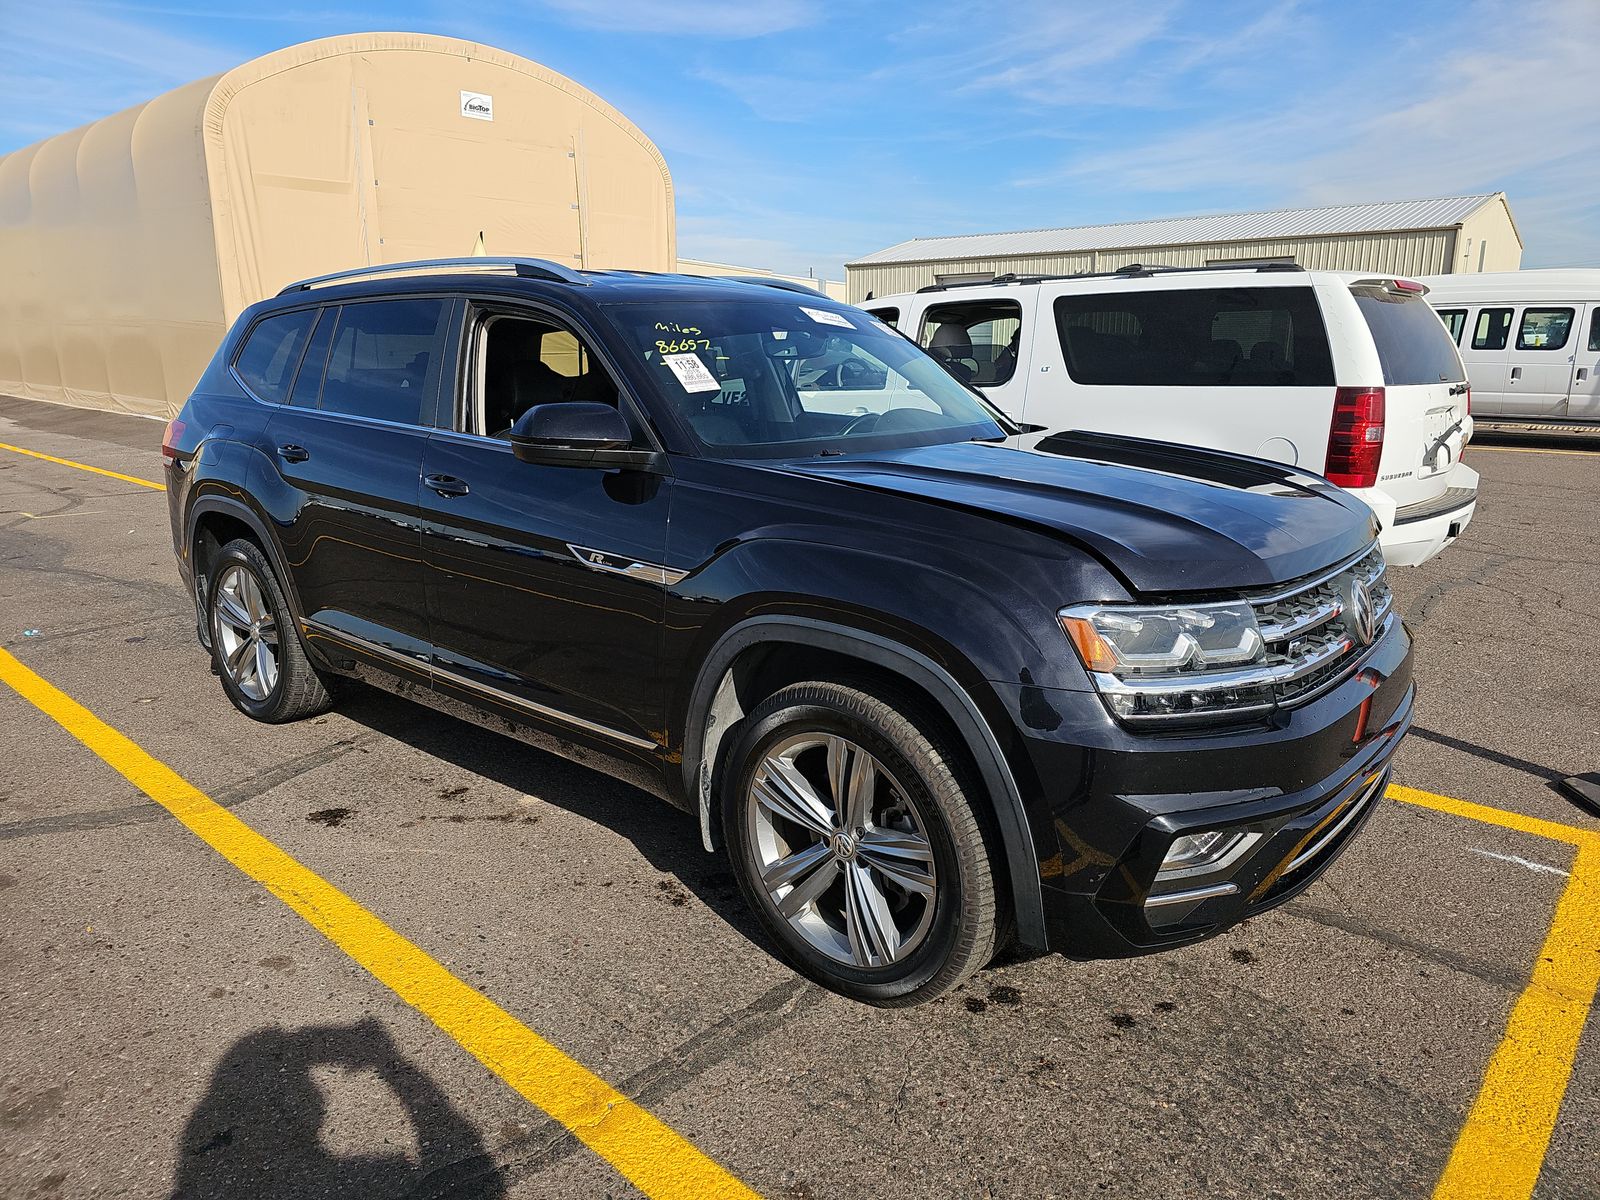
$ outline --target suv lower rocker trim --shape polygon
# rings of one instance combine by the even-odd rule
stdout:
[[[471,679],[434,663],[425,665],[433,676],[455,685],[484,694],[510,706],[534,715],[615,740],[640,749],[655,751],[660,749],[657,743],[537,703]],[[405,664],[413,669],[419,665],[419,660],[311,619],[303,619],[301,623],[306,629],[379,657]]]

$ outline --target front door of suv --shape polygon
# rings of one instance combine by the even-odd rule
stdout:
[[[392,664],[396,658],[418,663],[425,679],[430,646],[419,539],[422,450],[431,431],[454,302],[437,298],[399,298],[345,303],[324,308],[312,334],[288,405],[275,409],[265,435],[274,478],[266,480],[291,516],[279,529],[284,556],[313,636],[332,631],[344,646]]]
[[[464,342],[463,384],[453,420],[441,410],[441,428],[427,444],[423,463],[424,555],[438,689],[569,735],[575,730],[653,761],[662,708],[659,662],[670,477],[644,471],[530,464],[517,460],[505,435],[516,418],[534,404],[585,401],[630,405],[604,367],[560,318],[520,309],[476,312]]]

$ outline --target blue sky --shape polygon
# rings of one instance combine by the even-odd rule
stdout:
[[[408,0],[379,4],[58,3],[0,0],[0,44],[7,45],[9,73],[0,78],[0,153],[277,48],[330,34],[385,28],[437,32],[494,44],[574,77],[628,114],[662,148],[676,181],[680,254],[841,279],[842,262],[910,237],[1506,189],[1526,244],[1524,266],[1600,265],[1600,101],[1594,56],[1600,44],[1600,0],[1333,2],[929,0],[913,5],[835,0],[546,0],[535,2]]]

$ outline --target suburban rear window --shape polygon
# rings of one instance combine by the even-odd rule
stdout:
[[[1061,296],[1053,303],[1057,328],[1069,375],[1081,384],[1152,386],[1333,386],[1334,376],[1324,323],[1312,289],[1308,287],[1190,289]]]
[[[1466,376],[1448,330],[1434,311],[1418,293],[1394,293],[1380,286],[1351,288],[1352,293],[1372,335],[1378,352],[1386,386],[1418,385],[1465,381]]]
[[[279,404],[285,403],[309,332],[317,314],[315,309],[302,309],[263,318],[251,329],[234,363],[234,369],[250,390],[260,399]]]

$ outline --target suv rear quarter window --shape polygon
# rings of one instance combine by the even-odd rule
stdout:
[[[1069,375],[1080,384],[1139,386],[1333,386],[1333,369],[1321,311],[1310,287],[1159,289],[1057,297],[1054,303],[1056,325]]]
[[[408,424],[422,423],[425,407],[430,409],[442,365],[446,301],[431,298],[349,302],[340,309],[321,391],[320,406],[323,410]]]
[[[1381,286],[1360,286],[1350,288],[1376,346],[1386,386],[1422,385],[1463,381],[1466,377],[1450,334],[1435,312],[1417,292],[1395,292]]]
[[[234,369],[247,386],[258,398],[277,404],[286,403],[307,337],[317,314],[317,309],[303,309],[268,316],[257,322],[250,331],[234,362]]]
[[[1014,300],[976,300],[969,302],[933,305],[923,315],[919,343],[937,360],[961,381],[978,386],[997,386],[1006,383],[1014,375],[1020,338],[1021,306]]]

